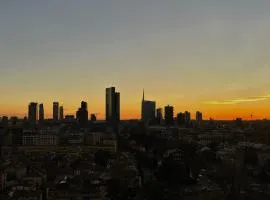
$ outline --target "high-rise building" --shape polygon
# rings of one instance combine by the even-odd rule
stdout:
[[[163,112],[162,108],[158,108],[156,111],[156,115],[157,123],[160,124],[161,124],[162,119],[163,121],[163,116],[162,112]]]
[[[53,102],[53,120],[57,121],[58,119],[59,121],[59,102]]]
[[[185,125],[185,114],[181,112],[177,114],[177,123],[180,127],[181,126]]]
[[[1,121],[2,125],[6,128],[8,127],[9,120],[8,116],[3,116]]]
[[[115,91],[115,87],[110,87],[112,88],[106,88],[106,121],[111,122],[119,122],[120,120],[120,93],[119,93]]]
[[[43,104],[39,104],[39,121],[44,121],[44,108]]]
[[[62,106],[60,106],[60,120],[64,120],[64,107]]]
[[[147,123],[152,121],[155,120],[156,114],[156,102],[154,101],[145,100],[144,91],[143,92],[142,102],[141,115],[141,120]]]
[[[37,121],[37,111],[38,113],[37,107],[37,103],[31,102],[28,107],[28,119],[31,124],[31,125],[35,125]]]
[[[202,113],[198,111],[196,113],[196,121],[197,125],[201,125],[203,118]]]
[[[76,113],[76,118],[81,126],[83,126],[87,125],[88,119],[88,113],[87,102],[83,101],[81,102],[81,106]]]
[[[121,93],[117,92],[115,94],[115,111],[116,115],[115,113],[115,118],[116,122],[119,122],[120,120],[120,94]]]
[[[81,103],[81,109],[84,110],[88,110],[88,107],[87,102],[83,101]]]
[[[186,111],[185,112],[185,124],[186,126],[190,126],[191,122],[191,116],[190,112]]]
[[[167,126],[175,124],[174,123],[174,107],[169,105],[165,106],[165,123]]]
[[[96,114],[91,114],[91,118],[89,119],[93,122],[98,120],[97,119]]]

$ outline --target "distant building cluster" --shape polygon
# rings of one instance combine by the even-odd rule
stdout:
[[[56,122],[60,122],[64,120],[71,121],[76,120],[81,126],[85,126],[88,124],[89,118],[93,122],[97,120],[97,113],[93,113],[89,115],[87,102],[83,101],[82,101],[80,106],[77,111],[75,116],[73,115],[64,115],[64,106],[60,106],[59,102],[53,102],[52,109],[52,120]],[[109,87],[111,88],[106,88],[106,95],[105,93],[106,99],[105,107],[106,113],[106,121],[113,124],[117,124],[120,120],[120,93],[115,91],[115,87]],[[40,124],[44,123],[45,119],[45,114],[43,102],[39,104],[35,102],[31,102],[28,106],[28,120],[32,127],[36,126],[38,123]]]
[[[143,96],[141,106],[141,120],[147,124],[153,124],[160,125],[173,126],[176,124],[180,126],[183,126],[188,127],[192,125],[191,122],[191,116],[190,112],[186,111],[184,113],[180,112],[175,117],[174,108],[174,107],[170,105],[165,106],[164,109],[160,108],[156,108],[156,103],[155,101],[145,100],[145,94],[143,90]],[[196,111],[195,125],[198,126],[202,125],[203,117],[202,113],[198,111]]]

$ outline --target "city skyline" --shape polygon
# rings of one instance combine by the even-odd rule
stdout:
[[[120,120],[133,119],[139,119],[143,121],[149,121],[157,119],[161,116],[166,115],[166,108],[171,107],[174,111],[174,105],[159,105],[159,107],[156,107],[156,101],[145,100],[145,92],[143,88],[143,94],[141,104],[140,116],[136,118],[122,118],[121,113],[120,92],[116,92],[114,87],[110,87],[105,89],[105,101],[104,116],[98,119],[101,120],[111,121],[110,114],[108,113],[116,111],[116,121]],[[35,104],[36,110],[36,120],[52,119],[56,120],[63,119],[67,116],[75,116],[78,120],[78,110],[73,113],[69,112],[64,115],[64,105],[59,106],[59,102],[52,101],[52,105],[53,103],[52,111],[50,115],[44,115],[51,112],[45,112],[44,104],[36,101],[31,101],[28,105],[28,114],[20,116],[21,115],[0,115],[0,117],[4,116],[13,117],[26,117],[31,118],[30,113],[32,112],[29,105]],[[183,110],[177,110],[173,115],[174,119],[178,120],[178,115],[188,113],[190,119],[197,121],[214,119],[211,115],[208,119],[207,117],[202,118],[202,112],[197,110],[193,113],[188,111],[183,112]],[[88,101],[81,101],[81,108],[84,108],[87,112],[86,118],[91,118],[92,115],[99,115],[103,113],[98,112],[88,112]],[[218,120],[235,120],[240,118],[246,120],[257,120],[252,112],[247,118],[238,117],[230,119],[215,119]],[[115,105],[110,108],[109,109],[108,104]],[[115,101],[111,101],[113,97]],[[164,107],[164,114],[162,111]],[[105,116],[107,112],[108,116]],[[149,119],[147,120],[143,118]],[[39,107],[39,109],[36,108]]]
[[[39,101],[31,101],[27,102],[27,106],[25,106],[25,114],[2,114],[2,116],[0,112],[0,117],[5,116],[11,117],[16,116],[21,118],[26,117],[29,115],[29,102],[34,103],[40,106],[42,105],[42,115],[43,113],[45,119],[53,119],[54,115],[54,104],[57,103],[58,107],[57,111],[59,112],[57,114],[59,118],[60,116],[60,108],[65,104],[64,101],[60,101],[62,102],[61,106],[59,106],[59,101],[52,101],[48,103],[42,103],[45,102],[41,100]],[[242,116],[235,114],[233,118],[227,117],[229,118],[216,118],[210,115],[209,116],[207,111],[203,111],[204,115],[204,120],[212,119],[219,120],[234,120],[238,118],[241,118],[245,120],[267,119],[267,117],[259,118],[254,117],[254,112],[252,113],[245,113]],[[121,120],[132,119],[141,119],[142,117],[142,108],[143,102],[151,102],[153,101],[145,100],[145,92],[143,88],[143,99],[144,100],[140,100],[139,103],[140,110],[137,111],[136,116],[132,115],[131,117],[128,115],[122,114],[122,107],[120,104],[120,118]],[[106,105],[104,106],[100,108],[100,110],[89,110],[88,116],[89,118],[91,114],[98,114],[99,116],[98,120],[106,120]],[[191,118],[195,120],[196,120],[197,116],[197,112],[201,113],[203,109],[192,110],[184,109],[178,110],[180,109],[175,109],[175,105],[170,105],[173,106],[175,111],[175,113],[180,113],[185,111],[183,110],[188,110],[191,114]],[[77,109],[77,105],[72,105],[72,109],[66,109],[66,106],[65,109],[65,113],[64,117],[67,115],[72,115],[76,116]],[[165,105],[160,104],[158,100],[156,102],[156,100],[152,103],[156,103],[155,108],[159,108],[163,109],[170,104],[163,104]],[[237,104],[240,99],[237,99],[235,104],[233,101],[226,101],[220,103],[222,104],[227,105],[232,105]],[[106,93],[103,100],[103,105],[104,103],[106,104],[106,97],[107,93]],[[81,100],[81,101],[77,103],[84,102],[88,103],[90,101],[85,100]],[[209,104],[213,104],[214,105],[219,103],[217,102],[209,102]],[[173,115],[176,119],[177,115],[177,114]],[[268,98],[266,97],[256,97],[259,98]],[[253,102],[252,98],[249,102]],[[116,87],[112,87],[110,88],[115,88]],[[106,90],[109,89],[109,88],[106,88]],[[50,107],[47,109],[45,108]]]
[[[270,2],[264,0],[252,1],[248,0],[226,1],[199,0],[185,1],[140,0],[136,1],[109,0],[95,1],[33,1],[27,0],[22,2],[12,1],[5,1],[0,3],[0,23],[1,27],[0,44],[0,90],[2,94],[0,101],[0,115],[27,117],[27,103],[32,102],[43,102],[46,119],[52,115],[51,103],[55,101],[64,103],[65,114],[75,114],[80,101],[87,101],[89,106],[89,113],[99,113],[98,119],[105,119],[104,96],[104,89],[109,85],[114,85],[121,93],[121,119],[140,119],[141,101],[141,92],[144,87],[149,99],[154,99],[157,103],[157,107],[163,107],[168,104],[173,105],[176,113],[187,110],[191,112],[193,119],[197,110],[203,113],[205,119],[234,119],[238,117],[249,120],[252,113],[254,119],[270,118],[270,58],[269,54],[270,14],[268,10]]]

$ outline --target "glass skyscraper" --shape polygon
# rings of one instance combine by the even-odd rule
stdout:
[[[53,102],[53,120],[57,121],[59,118],[59,102]]]
[[[32,102],[31,102],[28,107],[28,118],[29,122],[33,125],[35,125],[37,121],[37,111],[38,113],[37,106],[39,104]]]
[[[144,99],[144,90],[143,92],[142,105],[141,116],[141,120],[148,123],[149,122],[155,120],[156,114],[156,102],[154,101],[149,101]]]
[[[111,88],[106,88],[106,121],[111,122],[116,122],[120,121],[120,93],[119,93],[115,91],[115,87],[109,87]]]

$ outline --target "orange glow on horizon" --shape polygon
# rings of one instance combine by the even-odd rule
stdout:
[[[270,113],[270,109],[263,109],[265,108],[256,109],[256,112],[250,112],[251,109],[237,108],[238,109],[233,108],[227,109],[229,108],[219,107],[220,108],[215,107],[210,109],[208,108],[199,109],[203,112],[203,120],[207,120],[211,118],[215,120],[231,120],[235,119],[239,117],[245,120],[250,120],[251,118],[251,114],[253,115],[252,120],[258,119],[263,119],[270,118],[269,113]],[[5,107],[6,108],[1,108],[0,112],[0,116],[17,116],[21,118],[27,116],[27,109],[17,109]],[[133,108],[135,109],[122,109],[121,112],[121,119],[125,120],[128,119],[140,119],[140,110]],[[99,120],[104,120],[105,118],[105,114],[104,109],[101,109],[101,112],[96,112],[89,110],[89,115],[93,113],[93,114],[97,114],[98,121]],[[76,109],[67,107],[67,109],[65,106],[65,115],[76,115]],[[46,112],[47,109],[45,107],[45,118],[49,119],[52,118],[52,112]],[[192,110],[191,113],[192,119],[194,119],[196,110]],[[183,112],[184,110],[179,111],[175,109],[174,116],[175,114],[175,117],[178,112]]]

